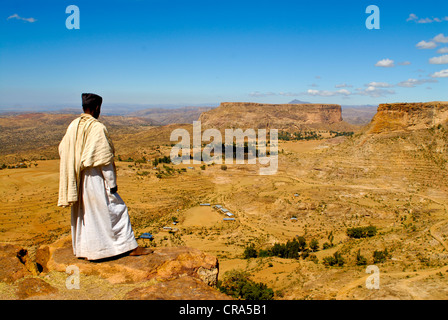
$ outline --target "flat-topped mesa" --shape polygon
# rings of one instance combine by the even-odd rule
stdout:
[[[380,104],[375,115],[372,120],[367,131],[369,133],[376,133],[396,131],[413,130],[425,129],[448,122],[448,102],[434,101],[435,102],[415,103],[402,103]]]
[[[336,104],[269,104],[238,102],[222,102],[219,107],[203,113],[199,118],[203,127],[220,129],[223,128],[266,128],[287,129],[298,125],[321,124],[331,124],[341,122],[342,118],[341,106]]]

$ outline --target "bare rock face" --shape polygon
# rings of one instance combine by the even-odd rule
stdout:
[[[286,129],[299,125],[322,124],[329,124],[338,123],[342,121],[341,105],[331,104],[267,104],[253,103],[231,102],[223,102],[219,107],[206,112],[202,113],[199,120],[204,128],[214,128],[218,129],[227,128],[263,128]]]
[[[124,299],[129,300],[184,300],[187,294],[189,300],[232,300],[232,298],[208,286],[196,278],[188,276],[184,276],[171,281],[164,282],[160,282],[152,286],[146,286],[134,289],[127,293]]]
[[[26,276],[30,276],[34,274],[34,269],[32,264],[29,259],[27,250],[20,247],[16,245],[8,244],[2,244],[0,247],[0,282],[12,283],[17,280]]]
[[[448,122],[448,102],[427,102],[425,103],[404,103],[380,104],[376,114],[369,125],[367,133],[378,133],[396,131],[404,131],[425,129]]]
[[[18,298],[22,300],[23,299],[27,299],[33,297],[39,296],[43,296],[56,293],[58,292],[58,290],[43,280],[38,278],[26,278],[18,283],[18,288],[16,293]]]
[[[81,274],[88,275],[97,275],[107,280],[111,283],[137,283],[143,281],[154,279],[160,281],[172,280],[184,276],[188,276],[199,280],[208,285],[216,285],[218,274],[218,262],[217,258],[204,253],[197,249],[185,247],[175,247],[155,248],[152,254],[141,256],[126,256],[113,259],[98,261],[87,261],[76,258],[73,254],[71,240],[71,236],[62,238],[49,246],[43,246],[36,251],[36,262],[43,272],[53,271],[66,272],[67,267],[71,265],[77,266]]]

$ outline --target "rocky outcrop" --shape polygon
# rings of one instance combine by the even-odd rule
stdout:
[[[203,300],[228,299],[229,297],[221,293],[214,287],[217,283],[219,265],[216,257],[204,253],[197,249],[186,247],[171,247],[155,248],[152,254],[140,256],[122,256],[95,261],[88,261],[76,258],[73,254],[70,236],[66,236],[52,244],[42,246],[36,250],[35,261],[30,260],[27,250],[18,246],[9,244],[0,246],[0,282],[6,283],[14,293],[17,299],[74,299],[92,298],[91,293],[82,290],[71,290],[67,288],[65,280],[75,269],[79,271],[83,288],[95,286],[99,297],[127,299],[194,299]],[[110,290],[110,286],[120,288],[116,292],[121,292],[119,296],[114,296]],[[100,286],[94,285],[99,281],[109,284]],[[58,282],[54,279],[64,279]]]
[[[381,104],[379,106],[376,113],[368,127],[367,133],[378,133],[396,131],[404,131],[425,129],[448,122],[448,102],[427,102],[425,103],[403,103]]]
[[[16,293],[17,297],[22,300],[24,299],[28,299],[32,297],[44,296],[57,293],[58,290],[43,280],[39,278],[27,278],[17,283],[19,284]]]
[[[125,256],[113,259],[98,261],[88,261],[76,258],[73,254],[70,237],[65,237],[48,246],[44,246],[38,249],[36,255],[36,262],[44,272],[55,271],[65,272],[68,266],[74,266],[78,267],[81,274],[88,275],[97,275],[107,280],[111,283],[134,283],[154,279],[158,281],[168,280],[172,280],[182,276],[188,276],[199,279],[208,285],[216,285],[218,273],[218,262],[217,258],[206,254],[197,249],[185,247],[173,247],[155,248],[152,254],[140,256]]]
[[[204,283],[196,278],[185,276],[166,282],[159,282],[152,286],[146,286],[137,288],[127,293],[124,299],[129,300],[184,300],[187,294],[189,300],[231,300],[231,297],[224,294],[209,286],[204,285]]]
[[[0,282],[11,283],[26,276],[36,275],[35,265],[31,261],[28,254],[27,250],[23,248],[16,245],[10,244],[0,244]]]
[[[218,129],[227,128],[261,128],[288,129],[299,125],[328,124],[338,123],[342,121],[341,105],[332,104],[266,104],[254,103],[232,102],[223,102],[219,107],[206,112],[202,113],[199,119],[203,128],[214,128]]]

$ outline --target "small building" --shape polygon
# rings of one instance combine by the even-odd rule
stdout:
[[[291,217],[290,220],[298,220],[297,217]]]
[[[194,170],[194,167],[187,167],[187,169],[191,169]]]
[[[163,226],[163,230],[167,230],[168,231],[172,230],[172,227],[165,226],[164,228]]]
[[[221,205],[215,205],[214,208],[219,209],[223,208],[222,207]]]
[[[234,215],[230,212],[226,212],[225,214],[230,217]]]
[[[235,221],[235,218],[223,218],[224,221]]]
[[[147,239],[152,240],[154,239],[153,235],[149,233],[143,233],[139,238],[143,239]]]
[[[299,195],[300,194],[296,193],[295,192],[294,197],[298,197]]]
[[[210,206],[210,203],[201,203],[200,206]]]

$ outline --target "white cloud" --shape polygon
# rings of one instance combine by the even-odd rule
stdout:
[[[373,86],[369,86],[365,89],[359,88],[355,89],[357,90],[357,95],[369,96],[373,98],[382,97],[387,96],[385,95],[395,94],[395,91],[381,88],[378,88]]]
[[[443,47],[445,48],[441,48],[437,50],[437,53],[441,54],[448,53],[448,47]]]
[[[400,62],[397,64],[403,66],[407,65],[411,65],[411,62],[409,61],[403,61],[405,62]]]
[[[367,87],[384,88],[392,87],[394,86],[390,84],[385,82],[369,82],[371,83],[364,85]]]
[[[279,95],[284,96],[293,97],[301,95],[299,93],[289,92],[280,92]]]
[[[388,68],[390,67],[394,67],[394,61],[389,59],[384,59],[379,61],[374,65],[377,67],[384,67]]]
[[[433,38],[433,41],[441,43],[448,43],[448,35],[446,38],[443,33],[439,34]]]
[[[350,88],[354,86],[344,83],[340,84],[335,85],[335,88]]]
[[[8,20],[13,19],[21,20],[32,23],[37,21],[36,19],[31,17],[32,18],[25,18],[21,17],[17,14],[14,14],[10,16],[6,19]]]
[[[271,92],[264,93],[257,91],[253,92],[252,91],[249,95],[253,97],[264,97],[277,95],[275,93]]]
[[[414,14],[412,12],[406,20],[407,21],[413,21],[418,19],[418,17]]]
[[[431,75],[431,77],[438,78],[444,78],[448,77],[448,69],[444,69],[446,70],[443,70],[436,72]]]
[[[397,84],[397,86],[409,88],[412,88],[418,85],[420,85],[426,83],[431,83],[438,82],[437,80],[431,79],[419,79],[421,80],[413,79],[412,78],[405,81],[403,81]]]
[[[444,21],[448,21],[448,17],[439,18],[437,17],[430,18],[428,17],[419,19],[417,15],[412,13],[411,13],[407,19],[406,18],[407,23],[409,21],[413,21],[416,23],[423,24],[437,22],[439,23]]]
[[[341,95],[347,96],[352,94],[349,90],[343,89],[338,90],[336,91],[318,90],[313,89],[309,89],[305,94],[313,96],[321,96],[325,97]]]
[[[442,56],[430,58],[429,61],[430,64],[448,64],[448,55],[442,55]]]
[[[433,49],[437,47],[437,44],[433,41],[429,41],[429,42],[422,40],[416,46],[417,48],[422,49]]]
[[[418,20],[417,23],[431,23],[435,21],[429,18],[422,18]]]

